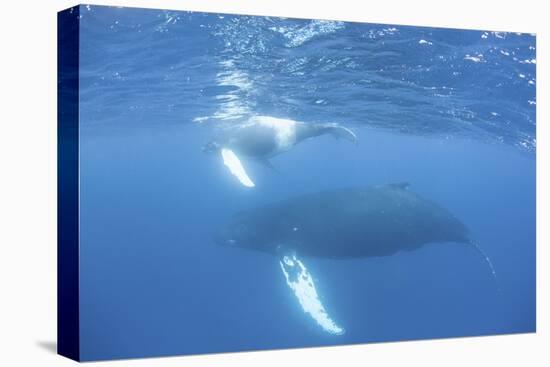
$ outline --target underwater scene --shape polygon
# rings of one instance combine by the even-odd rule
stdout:
[[[533,34],[423,27],[82,5],[73,12],[79,19],[80,351],[82,360],[92,360],[243,351],[534,332],[536,328],[535,289],[536,38]]]

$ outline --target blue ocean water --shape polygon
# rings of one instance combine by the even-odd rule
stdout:
[[[535,331],[535,157],[536,60],[535,37],[529,34],[461,30],[106,7],[82,6],[80,12],[80,277],[81,355],[85,360],[236,351],[525,332]],[[343,260],[303,259],[314,278],[319,296],[331,317],[347,330],[343,335],[331,335],[320,328],[303,310],[285,282],[276,256],[215,245],[212,233],[236,212],[302,194],[343,187],[376,185],[407,181],[411,190],[441,205],[463,221],[495,266],[498,288],[484,259],[470,247],[453,244],[429,244],[416,251],[377,258]],[[312,123],[336,122],[356,132],[358,145],[324,136],[304,142],[271,160],[278,173],[254,162],[247,162],[247,171],[255,178],[256,188],[242,187],[216,156],[204,154],[201,147],[219,132],[257,114]]]

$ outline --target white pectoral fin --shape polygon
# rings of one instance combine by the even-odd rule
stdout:
[[[254,187],[255,185],[254,183],[247,174],[241,162],[237,156],[233,151],[229,149],[223,148],[221,151],[222,158],[225,165],[230,171],[244,186],[249,187]]]
[[[293,292],[297,298],[304,312],[310,315],[322,329],[332,334],[339,335],[344,334],[345,330],[334,322],[328,314],[318,296],[313,279],[305,265],[294,255],[283,255],[280,260],[280,265],[288,286]]]

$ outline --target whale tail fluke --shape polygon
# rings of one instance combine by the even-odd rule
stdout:
[[[357,144],[357,137],[355,133],[351,130],[347,128],[336,123],[329,123],[331,124],[326,124],[325,127],[332,136],[337,139],[342,138],[351,142],[355,144]]]
[[[502,292],[501,291],[499,283],[495,269],[492,262],[486,253],[480,248],[478,244],[472,241],[469,241],[469,243],[475,250],[484,260],[488,266],[488,267],[490,271],[496,287],[498,293]]]

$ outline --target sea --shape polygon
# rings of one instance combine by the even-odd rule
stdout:
[[[536,38],[534,34],[481,30],[466,30],[396,25],[83,5],[75,13],[80,23],[79,120],[80,148],[80,326],[81,358],[89,360],[245,351],[534,332],[536,328],[535,236],[536,118]],[[236,213],[300,195],[346,187],[362,187],[409,182],[409,190],[440,205],[462,221],[495,268],[496,282],[484,257],[472,247],[450,243],[430,243],[417,250],[383,257],[346,259],[300,258],[315,286],[317,300],[342,333],[326,332],[287,285],[278,256],[215,244],[212,234]],[[216,136],[257,115],[310,123],[338,123],[356,133],[357,145],[326,134],[300,143],[270,160],[275,170],[251,159],[241,159],[256,186],[246,187],[229,172],[220,155],[204,153],[202,147]]]

